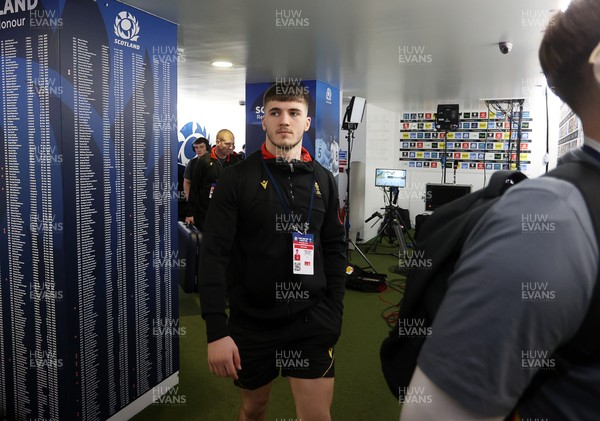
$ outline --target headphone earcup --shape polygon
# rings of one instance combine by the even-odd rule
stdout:
[[[600,43],[599,43],[592,53],[590,57],[590,61],[589,61],[593,66],[593,73],[596,80],[600,85]]]
[[[593,65],[593,70],[596,81],[600,84],[600,54],[598,54]]]

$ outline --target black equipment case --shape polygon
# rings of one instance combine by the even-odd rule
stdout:
[[[185,293],[198,292],[198,285],[197,272],[199,261],[199,255],[202,238],[202,233],[193,225],[180,221],[178,222],[179,240],[179,257],[187,263],[179,266],[179,283]]]

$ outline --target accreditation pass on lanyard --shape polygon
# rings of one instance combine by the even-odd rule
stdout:
[[[292,233],[293,245],[293,273],[300,275],[314,275],[314,238],[313,234]]]

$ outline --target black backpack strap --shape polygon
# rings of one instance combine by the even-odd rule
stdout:
[[[543,384],[564,374],[575,363],[585,363],[596,362],[600,360],[600,336],[598,332],[600,328],[600,255],[599,257],[599,268],[588,311],[579,329],[571,340],[557,349],[552,356],[555,362],[555,370],[539,370],[520,399],[517,407],[534,397],[539,391]],[[579,189],[585,201],[593,224],[596,240],[600,249],[600,196],[598,192],[600,185],[600,168],[590,163],[582,161],[563,163],[545,175],[569,182]]]
[[[462,252],[463,245],[475,226],[489,209],[496,203],[509,187],[527,178],[521,172],[501,171],[493,174],[487,187],[453,201],[435,211],[422,226],[415,252],[422,252],[420,259],[429,264],[423,267],[415,266],[409,273],[406,283],[404,296],[399,306],[398,315],[399,321],[380,348],[380,357],[385,378],[392,393],[396,396],[401,396],[405,393],[415,369],[418,355],[427,337],[400,337],[399,327],[402,320],[420,320],[423,326],[431,326],[447,290],[447,281],[453,272]]]
[[[570,342],[558,349],[556,353],[570,361],[585,362],[600,360],[600,316],[600,256],[599,258],[599,269],[589,309],[578,331]],[[600,247],[600,168],[591,163],[580,161],[562,164],[546,175],[567,181],[578,187],[586,203],[594,228],[596,240]]]
[[[483,198],[493,198],[501,196],[508,188],[528,178],[526,175],[519,171],[510,171],[504,170],[502,171],[498,171],[493,174],[488,185],[484,190]]]
[[[399,310],[399,316],[403,317],[412,314],[416,308],[423,306],[421,300],[426,291],[428,295],[427,306],[427,312],[432,321],[446,292],[447,285],[446,281],[453,271],[467,238],[475,226],[489,209],[496,203],[509,187],[515,185],[528,177],[517,171],[498,171],[493,174],[487,187],[453,201],[437,210],[428,218],[421,228],[420,236],[416,249],[425,252],[424,257],[432,263],[431,267],[414,269],[409,272],[406,284],[404,297]],[[431,288],[432,279],[444,281]]]

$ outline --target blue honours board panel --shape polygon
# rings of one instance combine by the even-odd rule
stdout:
[[[37,417],[57,417],[67,413],[58,411],[58,406],[67,402],[60,389],[68,384],[66,343],[56,336],[57,327],[66,325],[65,280],[59,275],[65,272],[64,239],[65,225],[62,190],[60,122],[61,80],[58,71],[58,33],[50,22],[40,25],[37,17],[57,12],[58,2],[45,2],[43,6],[34,1],[4,10],[0,20],[0,110],[0,405],[0,414],[3,419],[29,419]],[[41,414],[39,408],[46,408]]]
[[[115,1],[69,0],[28,0],[0,17],[1,119],[0,142],[0,417],[11,419],[106,419],[178,371],[178,300],[177,267],[184,264],[172,240],[176,234],[177,181],[176,176],[177,133],[176,112],[177,26]]]

